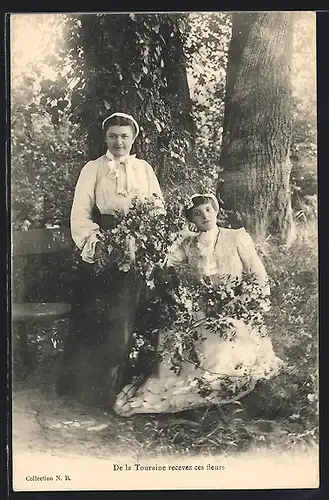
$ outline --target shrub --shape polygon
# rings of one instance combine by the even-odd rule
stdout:
[[[254,416],[264,415],[273,418],[288,418],[299,423],[305,427],[316,426],[318,421],[318,314],[317,237],[315,220],[298,224],[298,238],[292,247],[286,248],[268,244],[263,246],[263,257],[266,267],[271,278],[272,307],[266,318],[267,328],[277,353],[287,364],[286,370],[276,378],[261,385],[249,399],[250,410]]]

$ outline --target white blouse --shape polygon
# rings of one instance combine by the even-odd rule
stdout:
[[[243,273],[253,274],[262,288],[264,295],[269,295],[270,291],[268,283],[268,277],[263,264],[257,253],[252,239],[244,228],[237,229],[219,228],[217,227],[211,231],[203,232],[200,235],[182,240],[178,238],[173,244],[169,252],[167,260],[167,265],[175,266],[188,261],[199,276],[229,276],[233,278],[241,278]]]
[[[95,160],[88,162],[82,169],[76,185],[71,214],[71,234],[76,245],[82,251],[81,256],[83,260],[90,263],[94,262],[95,247],[100,233],[100,228],[92,219],[93,207],[97,206],[101,214],[114,214],[119,211],[124,213],[128,212],[132,199],[137,196],[140,200],[154,199],[157,206],[163,210],[164,205],[162,193],[156,176],[152,168],[146,161],[138,159],[135,155],[131,155],[117,159],[107,150],[107,153]]]

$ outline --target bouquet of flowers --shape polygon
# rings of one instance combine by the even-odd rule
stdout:
[[[141,201],[137,198],[133,198],[128,214],[123,216],[115,228],[102,232],[102,257],[96,260],[96,273],[100,273],[110,265],[114,263],[123,272],[127,272],[133,269],[142,277],[148,287],[154,288],[154,270],[164,265],[168,249],[176,235],[183,226],[184,221],[180,214],[180,205],[172,203],[166,211],[157,204],[157,199]]]
[[[178,280],[169,282],[174,285],[171,289],[171,297],[175,300],[171,302],[167,300],[163,301],[161,309],[165,321],[158,329],[166,329],[165,340],[163,344],[163,354],[171,354],[174,368],[176,364],[178,370],[183,358],[187,356],[189,360],[198,366],[199,362],[194,349],[196,341],[200,339],[199,327],[203,327],[219,336],[232,340],[235,334],[235,329],[230,328],[233,319],[241,319],[248,325],[259,332],[261,336],[266,335],[263,311],[264,296],[261,289],[253,277],[247,279],[223,279],[221,283],[214,285],[210,279],[205,278],[201,280],[184,269],[176,270]]]
[[[235,329],[230,327],[233,319],[241,319],[252,328],[256,329],[261,335],[266,335],[262,305],[264,299],[260,287],[252,277],[248,279],[223,279],[221,283],[215,285],[207,278],[202,280],[183,265],[173,270],[162,268],[156,275],[156,293],[150,298],[147,309],[144,313],[142,328],[135,330],[132,356],[136,359],[141,352],[143,357],[148,350],[151,360],[154,353],[156,342],[150,344],[149,340],[157,338],[162,333],[162,349],[157,353],[161,356],[169,355],[171,359],[172,370],[179,375],[183,361],[187,359],[197,367],[201,364],[195,348],[197,342],[202,339],[201,326],[221,337],[233,340],[235,333]]]

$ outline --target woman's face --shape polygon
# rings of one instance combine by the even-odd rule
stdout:
[[[202,204],[192,210],[191,217],[191,221],[194,222],[200,231],[208,231],[216,227],[217,219],[217,212],[214,208],[210,202],[208,203]]]
[[[120,157],[125,156],[129,154],[133,143],[135,138],[131,125],[123,126],[119,126],[115,125],[108,127],[106,134],[106,141],[108,149],[115,157]]]

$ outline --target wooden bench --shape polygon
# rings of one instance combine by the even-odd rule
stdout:
[[[26,259],[28,256],[48,254],[56,254],[60,252],[73,252],[74,246],[68,227],[55,229],[39,229],[24,231],[13,231],[12,238],[13,274],[17,271],[16,266],[19,266],[19,279],[13,286],[15,289],[15,298],[12,302],[12,318],[13,324],[19,326],[18,350],[21,351],[21,359],[26,361],[29,366],[28,357],[28,347],[27,334],[25,324],[32,321],[47,321],[60,319],[68,316],[71,308],[70,304],[65,302],[38,302],[27,300],[27,291],[30,271]],[[52,276],[52,279],[56,280],[56,276]],[[14,347],[14,355],[16,354]]]

